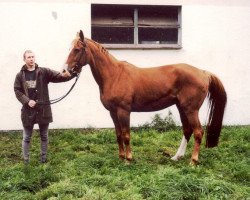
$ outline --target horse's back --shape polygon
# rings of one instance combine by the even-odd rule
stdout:
[[[123,68],[122,72],[119,76],[118,82],[112,86],[113,93],[110,89],[110,92],[118,97],[126,99],[127,102],[131,101],[131,105],[132,111],[150,111],[159,110],[175,104],[184,99],[184,96],[189,97],[192,95],[193,97],[198,96],[197,91],[201,91],[206,93],[208,84],[207,77],[205,72],[195,67],[191,66],[187,64],[177,64],[161,66],[158,67],[140,68],[126,62],[122,62],[121,67]]]
[[[131,66],[130,69],[131,71],[130,76],[133,77],[138,80],[143,79],[151,80],[155,82],[159,81],[160,82],[164,81],[168,83],[169,84],[174,84],[177,82],[182,85],[191,84],[199,84],[203,85],[203,84],[207,85],[209,83],[208,74],[210,74],[206,71],[184,63],[179,63],[181,64],[174,64],[155,67],[143,68],[138,68],[134,66]]]
[[[130,86],[136,89],[141,90],[144,88],[153,89],[154,91],[169,90],[169,89],[174,90],[179,90],[184,87],[208,87],[209,83],[209,75],[210,73],[206,71],[184,63],[167,65],[155,67],[141,68],[135,66],[129,63],[124,62],[124,66],[123,75],[119,78],[121,78],[120,82],[126,82],[127,85],[129,81]]]
[[[130,73],[131,76],[136,75],[140,75],[153,76],[157,75],[162,74],[166,76],[175,74],[179,76],[183,75],[192,76],[196,76],[198,75],[199,77],[204,76],[205,71],[191,65],[184,63],[172,64],[154,67],[147,67],[145,68],[137,67],[127,62],[123,61],[123,64],[126,69],[126,70],[130,71],[131,75]]]

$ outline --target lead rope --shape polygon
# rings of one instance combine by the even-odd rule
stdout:
[[[76,84],[80,76],[80,74],[79,72],[76,76],[75,82],[73,84],[69,90],[66,94],[58,98],[52,100],[44,101],[37,101],[37,104],[40,105],[51,105],[59,102],[65,98],[72,90]]]

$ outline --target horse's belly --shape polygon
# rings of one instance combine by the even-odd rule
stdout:
[[[166,108],[170,106],[175,104],[176,102],[176,98],[172,97],[164,97],[166,98],[162,98],[155,100],[148,101],[144,102],[142,101],[137,102],[133,102],[131,108],[133,109],[130,111],[139,112],[148,112],[161,110]]]

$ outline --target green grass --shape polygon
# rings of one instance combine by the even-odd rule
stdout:
[[[13,200],[23,199],[27,200],[42,199],[58,199],[67,200],[71,199],[92,200],[124,199],[133,200],[146,199],[150,200],[157,199],[161,200],[166,199],[185,199],[189,200],[202,199],[206,200],[229,199],[250,199],[250,169],[249,165],[250,151],[250,126],[239,126],[237,127],[223,127],[219,146],[211,149],[206,149],[203,144],[200,155],[200,164],[195,167],[189,165],[193,143],[192,139],[189,144],[187,152],[184,158],[178,162],[173,161],[166,155],[175,153],[182,137],[181,130],[172,130],[165,133],[160,133],[152,129],[132,131],[132,146],[134,161],[130,164],[118,159],[118,147],[113,129],[61,130],[50,130],[49,162],[45,164],[39,164],[40,150],[40,140],[37,132],[33,133],[30,164],[25,166],[22,161],[21,152],[21,144],[22,136],[21,132],[14,132],[0,133],[0,199]]]

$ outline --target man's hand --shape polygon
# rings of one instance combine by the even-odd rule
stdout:
[[[29,107],[34,108],[36,104],[36,101],[32,100],[31,99],[28,103]]]
[[[61,75],[64,77],[71,77],[71,75],[67,70],[63,70],[63,72],[61,72]]]

